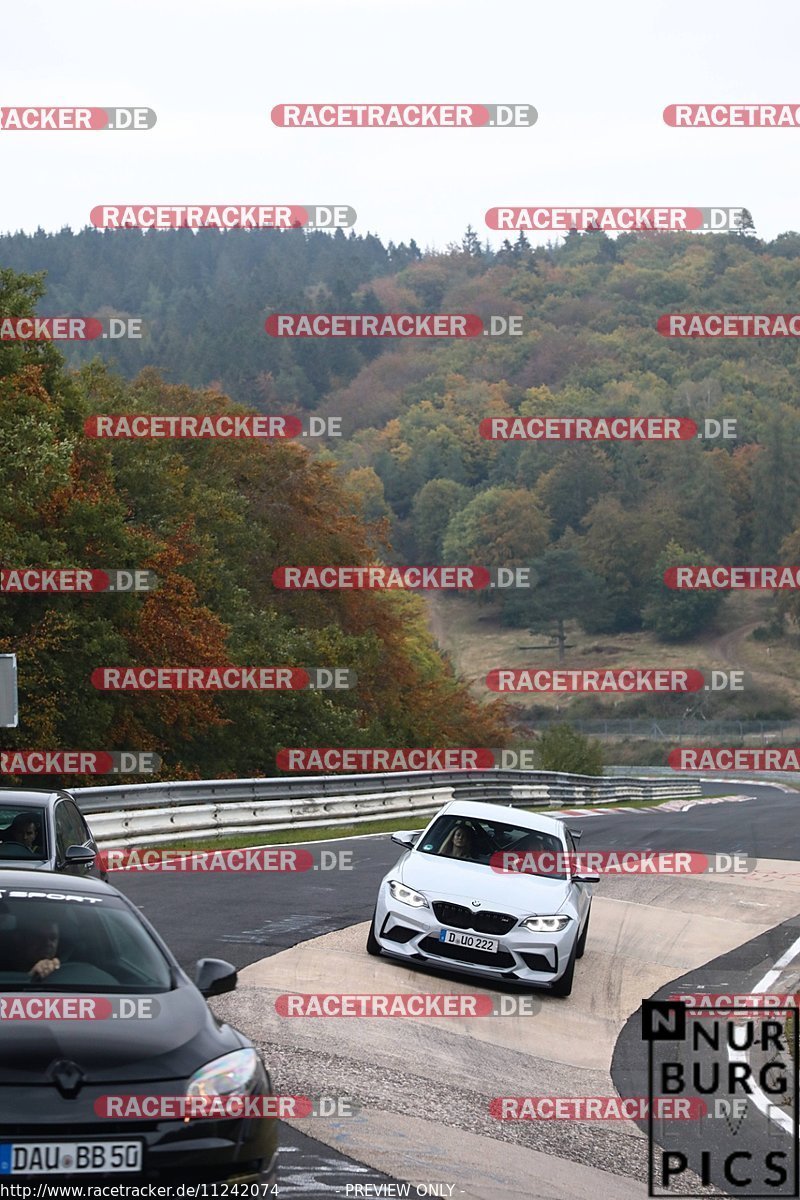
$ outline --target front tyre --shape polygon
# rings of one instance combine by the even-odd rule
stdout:
[[[567,967],[564,973],[551,987],[551,993],[556,996],[561,997],[568,997],[571,993],[573,985],[574,972],[577,955],[577,941],[571,951]]]
[[[367,953],[372,956],[380,956],[381,952],[381,948],[374,934],[375,920],[377,908],[373,914],[370,924],[366,945]]]
[[[591,905],[590,905],[586,915],[584,926],[579,938],[576,951],[576,958],[582,958],[584,953],[587,940],[591,910]]]

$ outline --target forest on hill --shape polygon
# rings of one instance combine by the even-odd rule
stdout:
[[[681,561],[739,563],[792,561],[800,545],[800,427],[794,338],[666,338],[656,331],[657,318],[671,312],[791,312],[800,284],[800,235],[789,232],[768,243],[749,233],[570,234],[560,243],[532,248],[523,234],[494,252],[471,230],[441,253],[383,243],[372,235],[291,231],[62,232],[0,237],[0,262],[25,271],[46,270],[46,292],[39,313],[131,314],[143,317],[146,336],[141,342],[66,345],[69,362],[105,355],[124,376],[153,365],[170,381],[225,390],[234,399],[270,413],[307,410],[342,417],[343,437],[330,440],[320,456],[361,499],[366,519],[387,521],[382,551],[391,561],[535,565],[535,577],[548,586],[498,595],[488,601],[510,625],[550,627],[555,610],[597,632],[647,628],[663,639],[684,638],[709,626],[724,596],[669,594],[660,581],[665,566]],[[656,415],[736,420],[736,437],[730,441],[565,443],[485,441],[477,430],[484,417],[508,415]],[[522,317],[523,335],[458,339],[270,338],[262,326],[271,311],[457,312]],[[797,599],[787,594],[775,601],[774,630],[797,617]]]
[[[138,594],[4,594],[0,599],[0,651],[18,654],[21,727],[0,733],[1,748],[138,749],[158,753],[171,778],[274,775],[276,750],[289,746],[501,746],[509,743],[503,705],[478,705],[441,655],[427,628],[421,600],[407,593],[288,593],[272,587],[273,568],[293,559],[365,564],[374,559],[376,531],[361,518],[359,499],[337,475],[335,468],[297,443],[254,441],[103,442],[83,436],[85,420],[97,412],[212,413],[243,411],[216,391],[166,383],[156,371],[146,370],[130,383],[96,360],[76,373],[66,371],[61,353],[51,342],[0,341],[0,563],[4,567],[65,566],[95,569],[150,568],[161,581],[156,591]],[[349,667],[357,672],[357,688],[346,691],[101,692],[92,687],[91,673],[100,666],[227,666]],[[0,317],[30,315],[43,298],[40,278],[0,268]]]
[[[416,244],[384,247],[377,237],[354,234],[271,230],[215,232],[179,229],[150,233],[121,229],[109,235],[89,227],[75,233],[70,230],[0,235],[0,266],[26,273],[46,272],[46,294],[38,312],[129,316],[143,319],[143,339],[97,344],[65,343],[62,348],[69,366],[85,364],[99,352],[120,373],[130,378],[145,366],[158,366],[167,381],[201,387],[216,384],[236,402],[269,406],[277,400],[293,408],[313,408],[329,389],[350,380],[381,348],[370,343],[342,342],[322,346],[310,339],[293,343],[267,338],[263,323],[271,311],[302,311],[328,303],[343,311],[377,311],[380,307],[367,286],[373,277],[391,275],[422,256]]]

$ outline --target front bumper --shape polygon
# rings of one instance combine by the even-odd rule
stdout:
[[[499,952],[483,951],[447,945],[438,941],[442,928],[465,932],[473,932],[437,919],[432,908],[415,908],[397,901],[392,896],[387,883],[380,888],[375,917],[375,936],[383,952],[399,959],[428,963],[439,968],[497,979],[511,979],[543,987],[553,984],[565,973],[578,933],[578,921],[574,919],[559,933],[535,934],[516,923],[507,933],[477,933],[478,937],[493,937],[499,942]],[[454,897],[425,893],[430,904],[452,902]]]
[[[115,1172],[33,1175],[0,1175],[0,1184],[55,1180],[74,1183],[150,1183],[171,1184],[212,1182],[275,1183],[278,1139],[277,1120],[269,1117],[253,1119],[135,1120],[103,1120],[94,1114],[93,1103],[100,1095],[119,1090],[112,1088],[84,1088],[78,1099],[66,1100],[50,1087],[4,1086],[0,1088],[0,1143],[86,1141],[143,1141],[143,1169],[135,1175]],[[139,1094],[163,1090],[152,1085],[133,1085],[125,1090]],[[166,1094],[176,1094],[174,1089],[163,1089]]]

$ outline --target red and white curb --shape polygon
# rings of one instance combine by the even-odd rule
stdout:
[[[593,805],[579,808],[560,808],[554,812],[558,816],[580,817],[635,813],[640,815],[653,811],[684,812],[697,805],[703,805],[725,803],[737,803],[755,799],[758,797],[746,795],[738,796],[706,797],[686,800],[682,799],[670,800],[658,805],[653,805],[646,807],[620,806],[609,808],[597,807]]]

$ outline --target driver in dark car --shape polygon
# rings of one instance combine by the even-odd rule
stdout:
[[[19,813],[4,832],[2,842],[13,842],[23,845],[32,853],[38,840],[38,826],[35,820],[24,813]]]
[[[61,962],[57,956],[60,938],[60,928],[56,922],[52,921],[39,926],[21,927],[17,930],[15,949],[15,970],[27,972],[33,982],[45,979],[60,968]]]

